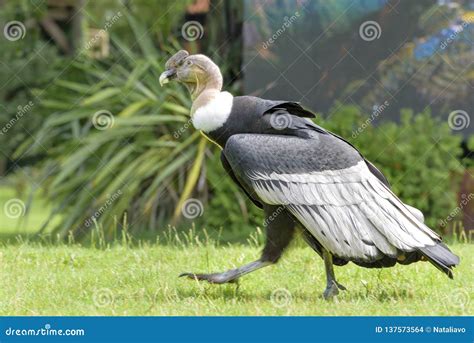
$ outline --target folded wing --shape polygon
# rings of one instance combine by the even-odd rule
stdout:
[[[245,187],[259,196],[260,200],[268,204],[285,206],[322,245],[336,256],[354,261],[371,262],[387,256],[395,258],[404,252],[410,252],[437,245],[440,241],[440,237],[430,229],[416,216],[371,172],[362,157],[353,149],[346,144],[329,135],[322,135],[313,139],[306,139],[288,136],[246,134],[233,136],[227,142],[224,152],[234,172]]]

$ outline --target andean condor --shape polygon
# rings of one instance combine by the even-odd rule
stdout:
[[[189,55],[188,51],[180,50],[165,63],[166,71],[161,74],[159,81],[161,85],[173,80],[183,83],[190,91],[193,102],[191,113],[193,125],[222,149],[221,158],[222,164],[229,175],[256,205],[263,209],[266,217],[266,242],[260,259],[241,267],[221,273],[205,274],[185,273],[181,276],[216,283],[234,282],[241,276],[268,265],[276,263],[292,238],[296,227],[300,227],[307,242],[324,260],[327,279],[327,285],[323,295],[327,300],[345,288],[336,281],[332,264],[342,266],[351,261],[358,265],[369,268],[391,267],[397,263],[408,264],[425,259],[452,278],[452,268],[459,263],[459,258],[451,252],[438,235],[425,225],[422,212],[405,204],[392,192],[386,179],[376,167],[362,156],[358,150],[342,138],[308,120],[315,115],[295,102],[266,100],[250,96],[235,96],[222,90],[223,78],[218,66],[205,55]]]

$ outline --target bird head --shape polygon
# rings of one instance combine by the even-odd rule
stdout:
[[[219,91],[222,89],[222,75],[218,66],[207,56],[200,54],[190,55],[186,50],[180,50],[169,59],[165,65],[165,71],[160,75],[159,80],[161,86],[173,80],[177,81],[185,85],[190,92],[193,98],[195,98],[203,91],[207,89],[211,89]]]

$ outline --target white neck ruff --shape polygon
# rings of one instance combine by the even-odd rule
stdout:
[[[193,125],[196,129],[201,130],[207,133],[215,130],[223,126],[227,120],[231,112],[232,108],[233,100],[233,96],[228,92],[221,92],[205,105],[198,108],[193,115],[192,118]]]

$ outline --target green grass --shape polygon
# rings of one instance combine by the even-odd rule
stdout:
[[[254,244],[219,246],[211,242],[205,244],[143,244],[138,247],[115,246],[101,249],[62,245],[41,245],[33,242],[2,246],[0,254],[0,315],[472,315],[473,273],[474,252],[470,244],[451,244],[452,249],[461,256],[462,263],[456,270],[455,279],[451,280],[428,263],[420,263],[380,270],[370,270],[351,265],[336,268],[337,279],[348,288],[335,301],[327,302],[321,298],[325,278],[321,259],[308,248],[297,245],[290,249],[279,264],[265,268],[242,278],[240,284],[214,285],[178,278],[178,274],[185,271],[204,272],[219,271],[241,265],[258,257],[260,248]],[[271,300],[273,291],[283,295],[278,301]]]
[[[0,315],[472,315],[474,277],[472,272],[474,263],[473,244],[454,243],[449,245],[461,258],[461,264],[455,271],[455,279],[451,280],[428,263],[422,263],[385,269],[363,269],[352,264],[336,268],[337,279],[348,288],[335,301],[327,302],[320,297],[326,283],[322,259],[298,240],[277,265],[265,268],[243,277],[239,284],[212,285],[176,277],[182,272],[214,272],[236,267],[258,258],[263,237],[256,233],[236,244],[217,244],[225,238],[221,232],[192,231],[179,234],[168,229],[158,238],[138,241],[124,235],[120,243],[108,245],[96,234],[89,244],[51,244],[55,239],[46,235],[41,240],[31,237],[48,214],[48,206],[36,198],[28,218],[13,219],[6,217],[4,211],[0,211],[0,250]],[[13,197],[25,200],[10,189],[2,187],[0,198],[0,206]]]

